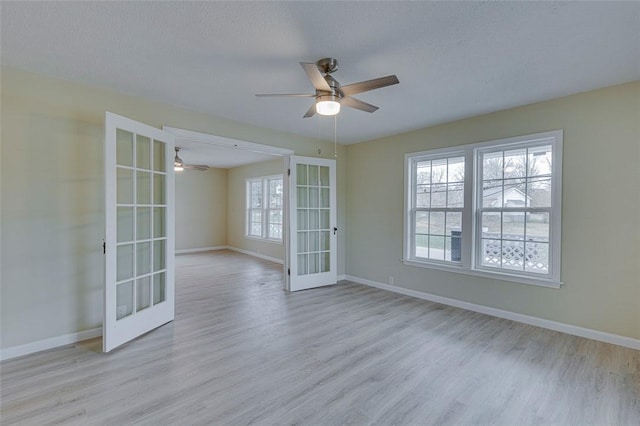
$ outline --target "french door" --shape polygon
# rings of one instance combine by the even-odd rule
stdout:
[[[103,351],[107,352],[129,341],[174,319],[174,180],[173,161],[174,137],[169,133],[108,112],[105,116],[105,186],[106,192],[105,275],[103,335]]]
[[[302,290],[337,283],[337,243],[336,182],[335,160],[292,156],[289,159],[289,180],[288,184],[289,196],[289,230],[288,234],[289,244],[287,252],[287,290],[292,291]]]

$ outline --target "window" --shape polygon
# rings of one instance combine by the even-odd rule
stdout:
[[[415,190],[411,194],[412,209],[411,216],[412,229],[411,242],[412,256],[417,259],[428,259],[451,262],[460,262],[461,258],[460,248],[462,224],[462,212],[464,205],[464,178],[465,158],[461,154],[444,157],[425,155],[412,158],[412,178]]]
[[[247,180],[247,236],[267,240],[282,241],[283,223],[283,176],[275,176],[255,178]]]
[[[406,155],[406,183],[404,263],[552,287],[560,287],[560,226],[562,131],[544,133]]]

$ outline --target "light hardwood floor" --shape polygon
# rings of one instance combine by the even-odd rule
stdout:
[[[276,424],[336,425],[340,424],[421,425],[495,424],[500,425],[640,425],[640,352],[349,283],[290,294],[283,292],[281,266],[229,251],[177,256],[177,296],[175,321],[138,339],[109,355],[101,354],[98,339],[1,363],[1,425],[84,424],[215,425]]]

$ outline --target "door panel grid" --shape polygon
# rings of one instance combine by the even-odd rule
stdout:
[[[154,293],[153,305],[164,302],[164,289],[165,281],[158,276],[165,273],[163,258],[166,235],[163,231],[166,220],[165,190],[166,182],[163,142],[159,141],[121,129],[117,129],[117,196],[117,245],[116,320],[123,319],[149,307],[150,295]],[[152,144],[159,148],[151,149]]]
[[[298,241],[297,248],[297,275],[315,274],[321,272],[326,272],[330,270],[330,249],[329,245],[330,231],[329,176],[329,167],[303,164],[297,164],[296,176],[297,206],[298,227],[297,234]]]

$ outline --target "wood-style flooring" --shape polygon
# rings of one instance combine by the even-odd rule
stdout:
[[[108,354],[99,353],[101,341],[97,339],[1,363],[1,424],[160,425],[243,425],[247,424],[370,425],[640,425],[640,352],[624,348],[433,303],[351,283],[287,294],[284,290],[280,265],[229,251],[177,256],[176,320]]]

